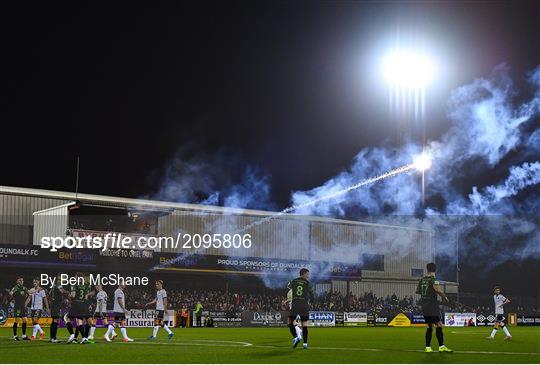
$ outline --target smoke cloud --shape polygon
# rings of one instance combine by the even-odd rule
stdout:
[[[432,168],[427,171],[425,184],[426,204],[422,205],[422,192],[419,173],[415,172],[401,174],[386,180],[310,206],[305,206],[293,213],[301,214],[373,221],[435,230],[437,255],[454,256],[458,240],[465,260],[476,260],[480,253],[490,255],[489,265],[493,266],[510,258],[520,259],[533,257],[540,258],[540,244],[537,213],[540,208],[539,184],[540,180],[540,129],[538,125],[538,116],[540,112],[540,66],[530,72],[527,78],[533,90],[532,95],[519,95],[521,101],[516,102],[518,94],[509,76],[505,65],[496,68],[489,78],[481,78],[452,91],[447,106],[447,116],[452,125],[439,139],[428,144],[427,148],[433,159]],[[277,206],[271,202],[270,176],[222,153],[186,158],[182,150],[168,167],[158,192],[150,197],[165,200],[268,210],[276,210]],[[380,147],[362,149],[353,159],[349,168],[314,189],[291,192],[291,204],[301,206],[307,201],[322,198],[368,178],[412,162],[413,157],[422,151],[423,147],[413,142],[398,148],[385,141]],[[330,252],[321,252],[328,260],[344,258],[351,248],[336,247]],[[405,240],[395,237],[389,239],[396,254],[407,255]],[[243,172],[240,177],[232,175],[230,171],[238,171],[240,165]],[[287,249],[288,239],[284,239],[283,249]]]

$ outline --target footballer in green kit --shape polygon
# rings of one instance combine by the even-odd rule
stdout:
[[[26,335],[26,328],[29,321],[27,315],[27,310],[25,304],[27,299],[29,295],[29,290],[24,285],[24,277],[18,277],[16,281],[16,285],[10,290],[9,294],[13,298],[14,302],[14,310],[13,339],[18,342],[20,339],[17,335],[18,324],[22,324],[22,340],[30,340]]]
[[[309,270],[303,267],[300,271],[300,276],[292,280],[288,283],[287,288],[292,293],[292,297],[288,322],[290,332],[293,337],[293,347],[296,347],[303,339],[303,348],[308,349],[308,331],[307,322],[309,318],[310,302],[314,301],[313,287],[309,281]],[[295,322],[298,316],[302,326],[302,337],[297,335],[295,327]]]
[[[436,330],[436,335],[439,345],[439,352],[454,352],[445,346],[438,298],[439,295],[443,300],[448,301],[448,299],[435,276],[436,268],[436,263],[427,263],[427,275],[420,280],[417,287],[416,293],[421,295],[421,306],[425,321],[428,327],[427,328],[425,336],[425,344],[426,342],[425,353],[434,352],[431,348],[431,343],[433,328],[435,324]]]

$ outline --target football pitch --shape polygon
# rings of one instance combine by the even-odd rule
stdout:
[[[425,328],[399,328],[380,327],[374,328],[309,328],[309,349],[292,348],[290,335],[287,328],[174,328],[175,337],[169,342],[161,329],[155,341],[146,340],[152,328],[128,328],[128,335],[136,341],[132,343],[123,343],[117,339],[112,343],[107,343],[102,339],[105,329],[96,330],[96,344],[64,344],[68,333],[64,328],[59,329],[59,338],[63,343],[54,344],[43,340],[15,342],[11,338],[12,332],[10,328],[0,329],[1,363],[8,363],[540,363],[540,327],[510,327],[513,337],[512,341],[504,341],[500,332],[493,341],[485,339],[491,328],[445,328],[445,342],[455,353],[437,353],[437,342],[434,335],[432,345],[433,353],[423,353]]]

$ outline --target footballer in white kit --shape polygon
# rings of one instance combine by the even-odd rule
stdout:
[[[96,304],[93,317],[94,319],[91,326],[90,331],[89,339],[93,340],[96,327],[97,319],[102,319],[104,327],[108,328],[108,324],[107,305],[108,297],[107,293],[103,290],[101,285],[95,285],[96,295]],[[117,338],[117,333],[113,330],[111,339]]]
[[[163,280],[156,280],[155,284],[156,292],[156,297],[150,302],[145,305],[145,307],[155,304],[156,308],[156,316],[154,322],[154,327],[152,335],[147,338],[150,340],[152,340],[156,338],[160,325],[168,334],[168,339],[171,340],[174,334],[163,320],[165,311],[167,308],[167,294],[163,287]]]
[[[28,293],[29,295],[24,306],[28,306],[28,303],[31,302],[31,315],[33,326],[33,334],[30,339],[35,340],[38,330],[40,334],[40,339],[44,338],[45,334],[43,330],[39,324],[39,318],[41,318],[43,313],[44,303],[48,313],[50,311],[45,290],[38,284],[40,283],[39,279],[33,279],[33,288],[30,289]]]
[[[114,293],[113,303],[114,319],[113,324],[108,324],[108,329],[104,337],[107,342],[110,342],[111,340],[110,336],[114,331],[115,326],[119,326],[123,337],[123,342],[133,342],[133,339],[129,338],[127,334],[126,325],[126,313],[127,311],[125,307],[125,297],[124,290],[126,285],[120,284]]]
[[[504,305],[510,303],[510,300],[505,297],[505,296],[501,294],[501,289],[497,285],[494,289],[494,295],[493,295],[495,311],[496,320],[491,334],[487,339],[494,339],[495,335],[500,327],[502,328],[506,335],[505,340],[510,340],[512,337],[505,324],[504,309]]]

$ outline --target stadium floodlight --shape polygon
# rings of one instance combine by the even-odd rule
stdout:
[[[413,164],[416,169],[421,172],[423,172],[430,168],[432,164],[432,159],[427,153],[423,152],[423,153],[417,156],[413,159]]]
[[[394,51],[385,57],[382,64],[382,69],[384,77],[390,84],[403,87],[416,88],[424,87],[430,82],[433,77],[434,71],[434,64],[428,56],[421,52],[401,51]]]

